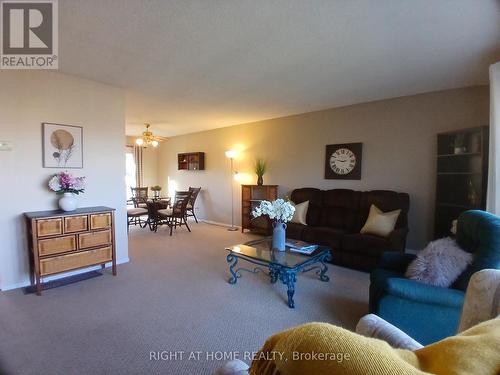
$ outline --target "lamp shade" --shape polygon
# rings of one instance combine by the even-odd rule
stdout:
[[[138,138],[137,140],[136,138],[136,144],[140,146],[143,145],[144,142],[142,138]]]
[[[229,150],[225,152],[226,157],[230,159],[234,159],[237,155],[237,151],[233,150]]]

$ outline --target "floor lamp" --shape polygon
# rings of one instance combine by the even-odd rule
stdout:
[[[234,186],[233,175],[234,177],[233,161],[237,154],[237,152],[233,150],[230,150],[225,152],[226,157],[230,159],[231,171],[231,227],[228,228],[228,231],[237,231],[238,229],[234,224]]]

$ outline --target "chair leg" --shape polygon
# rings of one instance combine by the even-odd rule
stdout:
[[[195,222],[198,223],[197,217],[196,216],[194,212],[195,211],[192,211],[192,215],[195,219]]]
[[[187,221],[185,217],[184,219],[184,223],[186,226],[189,232],[191,232],[191,231],[187,223]]]

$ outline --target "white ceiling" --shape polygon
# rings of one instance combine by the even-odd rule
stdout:
[[[60,71],[126,88],[127,134],[140,134],[144,122],[152,123],[153,132],[168,136],[362,102],[425,92],[488,83],[488,65],[500,59],[500,0],[168,0],[59,0],[60,24]]]

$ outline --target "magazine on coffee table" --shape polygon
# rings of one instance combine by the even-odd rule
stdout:
[[[289,247],[291,252],[292,251],[309,255],[313,253],[318,247],[318,245],[308,243],[303,241],[292,239],[287,239],[285,245]]]

